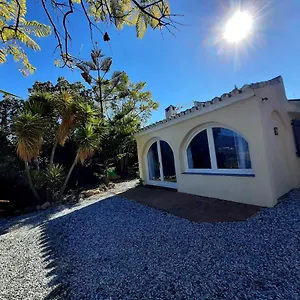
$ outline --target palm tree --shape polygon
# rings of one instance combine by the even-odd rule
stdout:
[[[55,151],[58,145],[64,146],[66,140],[74,131],[76,143],[78,145],[77,154],[60,190],[58,198],[62,197],[74,168],[78,162],[84,163],[86,159],[93,155],[94,151],[98,148],[99,144],[100,134],[94,129],[98,129],[100,123],[97,117],[97,112],[91,104],[87,103],[82,99],[76,99],[66,91],[53,96],[46,93],[32,95],[24,105],[23,109],[15,120],[13,125],[17,138],[17,155],[24,161],[29,184],[35,196],[39,199],[37,190],[33,183],[30,172],[29,162],[36,161],[43,144],[43,137],[51,127],[56,129],[56,134],[54,139],[49,164],[45,171],[37,172],[45,181],[45,185],[47,188],[47,196],[50,200],[52,193],[52,199],[56,193],[55,189],[58,189],[59,182],[62,182],[63,170],[61,166],[54,164]]]
[[[55,152],[58,145],[64,146],[65,142],[71,131],[74,128],[75,124],[76,106],[72,95],[64,91],[63,91],[57,95],[53,98],[53,104],[58,114],[58,121],[60,122],[57,133],[55,137],[52,149],[50,158],[49,169],[51,169],[53,165],[54,161]]]
[[[60,191],[60,195],[59,198],[61,198],[66,188],[68,182],[76,164],[80,162],[83,164],[85,160],[92,156],[94,153],[99,147],[100,141],[100,137],[98,133],[96,133],[94,125],[91,123],[84,126],[80,126],[76,131],[76,140],[78,148],[77,151],[75,158],[71,167],[70,168],[63,185]]]
[[[25,169],[28,177],[28,181],[31,189],[36,198],[38,199],[40,198],[35,187],[34,187],[30,173],[29,162],[37,158],[39,155],[40,150],[42,146],[42,141],[45,125],[45,119],[38,114],[34,114],[30,111],[24,109],[15,120],[13,126],[18,139],[17,140],[17,153],[20,158],[25,162]]]

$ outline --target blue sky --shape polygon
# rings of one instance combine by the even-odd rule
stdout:
[[[246,83],[267,80],[282,74],[289,99],[300,97],[300,20],[299,16],[300,6],[300,0],[256,0],[245,1],[209,0],[169,0],[172,12],[185,15],[175,19],[184,25],[178,25],[178,30],[174,31],[175,37],[166,31],[161,32],[148,29],[142,40],[136,38],[135,28],[128,27],[121,31],[117,31],[111,26],[101,25],[101,29],[108,32],[111,38],[110,47],[102,42],[102,37],[95,32],[95,40],[100,40],[100,46],[105,54],[113,57],[113,70],[125,70],[133,82],[146,81],[147,87],[153,94],[153,98],[160,102],[160,109],[152,114],[151,122],[164,118],[164,109],[170,104],[185,107],[192,106],[192,100],[204,101],[209,100],[233,89],[234,85],[241,86]],[[32,63],[37,69],[34,75],[24,77],[18,70],[16,65],[10,58],[6,64],[0,66],[1,88],[26,98],[28,89],[36,80],[41,81],[49,80],[55,82],[58,76],[63,76],[71,81],[81,80],[80,73],[55,67],[53,63],[55,57],[54,53],[55,41],[52,36],[38,41],[43,50],[35,53],[29,52],[29,56]],[[239,5],[244,10],[250,10],[255,17],[255,30],[253,36],[238,47],[222,42],[218,42],[219,33],[228,17]],[[72,54],[79,53],[81,48],[81,58],[88,57],[91,46],[87,24],[81,17],[72,17],[70,26],[73,39],[72,44]],[[31,3],[28,10],[28,19],[35,19],[41,22],[47,22],[43,13],[33,1],[27,1]]]

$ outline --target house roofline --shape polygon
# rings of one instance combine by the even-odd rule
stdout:
[[[278,84],[283,82],[281,75],[269,80],[255,83],[245,84],[241,89],[235,88],[230,93],[225,93],[219,97],[215,97],[211,100],[204,102],[195,102],[196,105],[193,107],[178,113],[170,118],[161,120],[147,126],[138,131],[134,136],[139,136],[164,128],[171,126],[178,123],[195,117],[221,108],[234,103],[238,101],[248,99],[254,96],[255,94],[254,90],[257,89],[264,88],[262,87]]]

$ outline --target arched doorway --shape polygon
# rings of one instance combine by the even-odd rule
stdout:
[[[173,152],[169,144],[165,141],[161,140],[156,140],[150,147],[147,154],[148,174],[148,184],[162,186],[172,188],[176,188],[176,173],[175,168],[174,157]]]

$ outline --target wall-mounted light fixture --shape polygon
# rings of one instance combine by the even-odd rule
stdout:
[[[266,97],[262,98],[262,101],[268,101],[268,99],[269,98]]]
[[[274,133],[277,137],[278,133],[279,135],[278,131],[278,127],[274,127]]]

